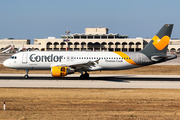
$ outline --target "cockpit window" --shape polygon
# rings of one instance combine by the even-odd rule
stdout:
[[[11,56],[10,59],[17,59],[17,57],[15,56]]]

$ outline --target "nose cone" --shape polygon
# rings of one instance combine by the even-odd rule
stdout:
[[[5,67],[9,67],[10,65],[10,63],[8,59],[4,61],[3,64]]]

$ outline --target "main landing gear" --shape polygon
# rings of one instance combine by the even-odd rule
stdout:
[[[88,79],[89,77],[89,75],[86,70],[85,74],[81,74],[80,77],[80,79]]]
[[[25,74],[24,78],[27,79],[29,78],[28,74],[29,70],[26,70],[26,76]]]

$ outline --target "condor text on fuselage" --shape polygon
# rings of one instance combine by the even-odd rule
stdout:
[[[41,55],[31,54],[29,58],[31,62],[61,62],[61,59],[64,57],[60,55],[61,56],[50,54],[52,55],[45,56],[47,55]]]

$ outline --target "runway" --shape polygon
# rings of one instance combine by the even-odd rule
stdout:
[[[0,87],[34,87],[55,88],[163,88],[176,89],[180,89],[180,75],[103,75],[91,74],[89,79],[87,80],[80,80],[79,75],[80,74],[77,74],[69,75],[63,78],[54,78],[49,74],[29,74],[30,77],[28,79],[24,79],[24,74],[0,74]]]

